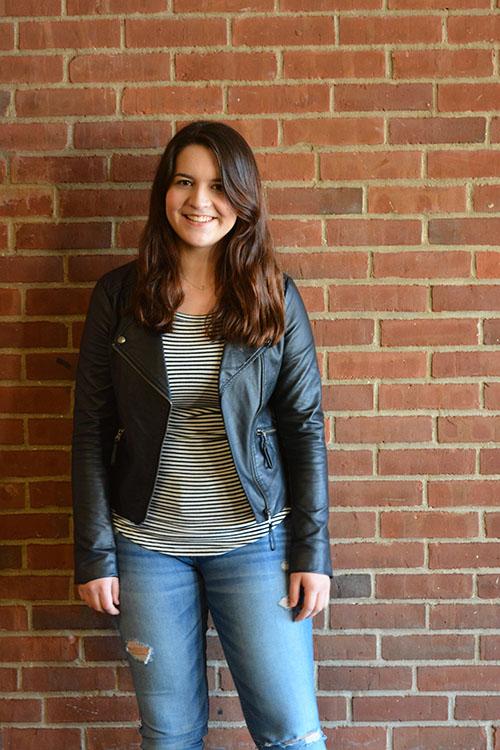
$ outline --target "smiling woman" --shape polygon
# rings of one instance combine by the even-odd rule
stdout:
[[[149,216],[137,259],[102,276],[94,288],[83,332],[76,381],[72,463],[76,577],[81,598],[96,611],[114,613],[129,661],[140,711],[143,750],[202,750],[209,717],[205,635],[210,611],[238,692],[247,725],[258,748],[325,750],[314,690],[312,618],[328,604],[331,570],[328,531],[328,475],[320,378],[312,331],[303,301],[293,280],[278,267],[267,227],[260,180],[253,152],[238,131],[222,123],[198,121],[182,128],[167,145],[152,185]]]

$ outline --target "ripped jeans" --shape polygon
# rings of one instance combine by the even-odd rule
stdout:
[[[276,547],[271,551],[268,536],[222,555],[179,557],[147,550],[117,533],[116,538],[120,579],[120,613],[116,621],[127,652],[140,712],[143,750],[203,750],[203,738],[208,728],[208,690],[206,672],[206,644],[207,614],[209,610],[218,633],[240,700],[247,726],[257,747],[268,750],[326,750],[325,737],[320,728],[314,685],[311,619],[293,622],[293,611],[286,607],[288,578],[287,567],[290,529],[289,516],[274,529]]]

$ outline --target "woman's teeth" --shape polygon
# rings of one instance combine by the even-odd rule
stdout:
[[[189,220],[198,223],[207,223],[213,220],[214,217],[202,216],[197,216],[185,215]]]

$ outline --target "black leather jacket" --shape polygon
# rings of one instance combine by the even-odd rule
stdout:
[[[160,335],[137,324],[126,303],[137,276],[135,260],[104,274],[94,286],[84,327],[77,369],[72,444],[72,480],[75,536],[75,582],[82,583],[104,576],[118,575],[110,508],[137,524],[144,520],[155,482],[162,443],[167,426],[171,403]],[[332,574],[328,530],[328,478],[320,379],[310,321],[294,281],[284,273],[286,310],[286,333],[277,344],[252,347],[225,342],[219,378],[220,402],[230,448],[241,483],[257,520],[264,521],[288,503],[291,507],[292,539],[289,570]]]

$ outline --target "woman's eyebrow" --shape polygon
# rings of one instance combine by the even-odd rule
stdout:
[[[189,179],[194,180],[195,178],[191,175],[184,173],[179,172],[174,174],[174,178],[178,176],[189,178]],[[221,182],[221,178],[219,177],[217,177],[210,181],[217,182]]]

